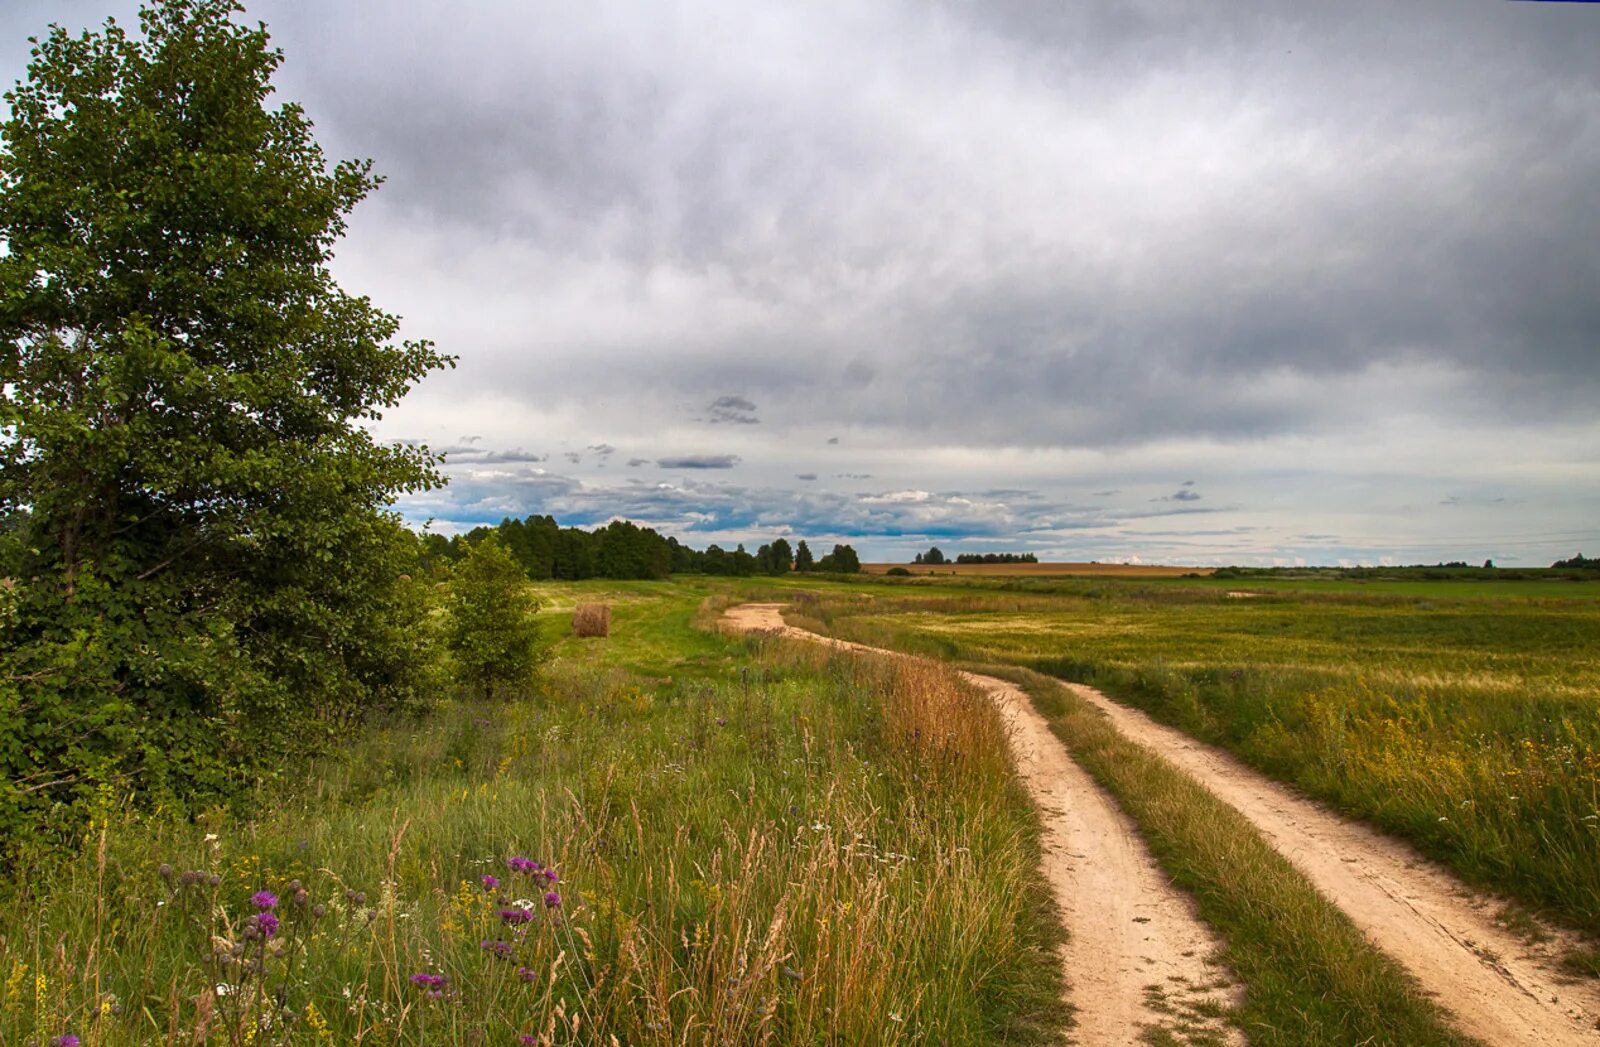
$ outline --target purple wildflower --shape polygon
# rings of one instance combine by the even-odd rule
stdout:
[[[519,978],[525,982],[531,983],[537,980],[539,976],[537,972],[532,968],[525,966],[519,966],[516,973]]]
[[[448,982],[448,977],[441,974],[433,974],[421,972],[411,975],[409,980],[416,985],[431,990],[429,995],[442,989]]]
[[[525,1045],[532,1045],[532,1047],[538,1047],[543,1043],[542,1039],[533,1034],[527,1033],[519,1035],[518,1043]]]
[[[511,959],[515,948],[509,943],[501,941],[485,939],[480,944],[480,948],[491,955],[501,959]]]
[[[79,1047],[81,1040],[77,1035],[71,1034],[64,1034],[51,1041],[53,1047]]]
[[[499,887],[500,882],[495,876],[486,874],[479,878],[482,885],[486,890],[493,890]]]
[[[272,912],[261,912],[255,918],[264,938],[270,939],[275,936],[279,928],[279,920]]]
[[[557,882],[559,878],[556,872],[553,868],[548,868],[544,870],[543,875],[547,882],[553,884]]]
[[[544,896],[544,900],[546,907],[551,909],[558,908],[561,904],[561,897],[559,893],[555,891],[549,891]]]
[[[499,909],[499,915],[503,922],[509,925],[515,925],[529,922],[533,917],[533,913],[529,909],[518,907]]]
[[[524,873],[529,873],[534,871],[539,867],[537,862],[522,856],[514,856],[506,860],[506,864],[513,872]]]
[[[257,891],[251,898],[251,901],[259,911],[265,912],[275,909],[279,901],[275,894],[267,890]]]

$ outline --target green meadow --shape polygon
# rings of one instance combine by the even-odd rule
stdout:
[[[1037,873],[1036,819],[1008,764],[998,713],[944,670],[827,654],[811,645],[725,637],[712,628],[727,597],[705,581],[540,586],[555,657],[533,692],[499,703],[443,698],[425,719],[378,727],[338,754],[261,785],[252,802],[187,821],[123,808],[112,797],[85,828],[82,851],[26,854],[0,899],[0,1043],[29,1044],[75,1035],[90,1044],[783,1043],[1049,1043],[1066,1023],[1054,943],[1061,932]],[[572,606],[592,599],[613,604],[612,636],[582,641],[567,634]]]

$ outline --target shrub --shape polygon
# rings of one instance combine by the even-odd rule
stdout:
[[[909,577],[913,573],[906,568],[898,565],[887,570],[886,575],[898,577]]]
[[[609,637],[612,612],[608,604],[578,604],[573,619],[573,633],[579,637]]]

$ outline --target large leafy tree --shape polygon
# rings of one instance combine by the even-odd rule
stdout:
[[[12,110],[0,136],[0,515],[8,520],[5,690],[0,696],[0,760],[11,782],[0,796],[0,832],[26,807],[44,811],[111,783],[180,796],[223,789],[333,726],[416,697],[423,662],[420,595],[404,578],[417,547],[387,508],[398,494],[442,482],[426,449],[377,443],[366,427],[428,372],[450,362],[426,342],[396,342],[399,319],[338,288],[327,267],[351,208],[379,184],[368,162],[328,163],[300,106],[272,103],[271,79],[282,59],[263,27],[240,24],[230,0],[162,0],[142,10],[137,35],[112,22],[77,37],[55,26],[34,45],[26,79],[6,96]]]

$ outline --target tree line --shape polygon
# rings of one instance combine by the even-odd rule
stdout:
[[[857,573],[861,570],[858,554],[848,544],[835,544],[830,552],[817,559],[804,539],[794,547],[782,536],[760,546],[752,555],[742,543],[730,551],[712,543],[700,551],[647,527],[620,519],[591,530],[560,526],[551,515],[530,515],[524,519],[506,518],[494,527],[480,526],[451,538],[431,532],[421,536],[423,563],[460,562],[471,548],[493,533],[533,580],[634,579],[660,579],[676,574],[748,577],[760,575],[781,576],[790,572]]]

